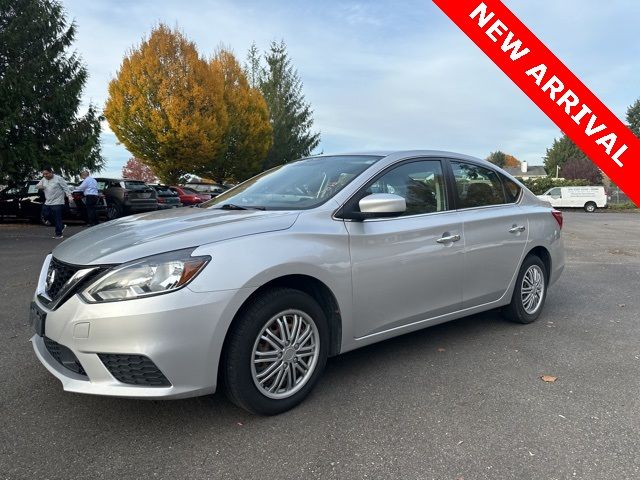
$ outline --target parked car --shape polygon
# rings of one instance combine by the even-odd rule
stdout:
[[[171,186],[170,189],[174,192],[179,195],[180,200],[183,205],[187,206],[191,206],[200,204],[211,199],[211,195],[204,193],[196,191],[188,187],[184,186]]]
[[[608,204],[608,198],[603,186],[577,186],[573,187],[555,187],[550,189],[542,195],[537,196],[541,199],[550,203],[553,207],[560,208],[582,208],[587,212],[591,213],[595,212],[597,208],[607,208]]]
[[[180,207],[182,206],[179,195],[175,192],[171,190],[169,186],[157,184],[152,184],[151,187],[156,191],[157,197],[158,209],[168,209]]]
[[[5,188],[0,193],[0,220],[6,217],[27,219],[36,223],[42,223],[46,221],[42,218],[42,206],[45,201],[44,192],[37,189],[38,180],[29,180],[21,183],[15,186]],[[83,201],[84,193],[73,191],[73,197],[74,201],[70,202],[65,196],[65,206],[63,210],[63,219],[70,220],[85,219],[86,215]],[[104,197],[102,196],[96,206],[97,215],[106,216],[106,205]],[[75,184],[69,183],[70,190],[73,190]]]
[[[202,193],[210,195],[210,198],[214,198],[228,189],[221,185],[217,184],[204,183],[189,182],[185,186],[199,193]]]
[[[107,217],[111,220],[128,214],[152,211],[157,210],[158,205],[156,191],[151,187],[142,181],[129,179],[99,178],[95,178],[98,184],[99,190],[104,194],[107,204]]]
[[[220,378],[232,401],[253,413],[276,414],[296,406],[313,388],[323,371],[327,357],[436,324],[499,307],[510,321],[529,323],[540,317],[547,293],[564,269],[562,214],[540,200],[513,177],[486,161],[448,152],[414,151],[407,152],[318,156],[279,166],[251,179],[195,209],[179,209],[124,218],[78,234],[58,245],[45,259],[31,309],[36,334],[31,339],[37,357],[68,391],[135,398],[175,398],[214,393]]]

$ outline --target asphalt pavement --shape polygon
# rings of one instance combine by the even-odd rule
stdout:
[[[531,326],[506,323],[495,310],[444,324],[332,358],[317,388],[297,409],[275,417],[257,417],[235,407],[221,394],[187,400],[149,401],[106,398],[67,393],[37,360],[31,348],[27,312],[42,260],[55,244],[50,228],[19,223],[0,224],[0,479],[124,479],[135,478],[250,479],[563,479],[640,479],[640,213],[565,212],[566,271],[549,293],[543,316]],[[71,235],[85,227],[70,226],[64,234]],[[554,383],[543,382],[541,375],[558,377]]]

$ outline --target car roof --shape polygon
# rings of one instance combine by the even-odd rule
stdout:
[[[447,158],[473,162],[482,165],[488,166],[495,169],[496,165],[482,159],[468,155],[449,151],[437,150],[417,149],[415,150],[382,150],[362,151],[322,154],[315,156],[311,156],[306,158],[332,157],[337,156],[377,156],[385,158],[394,157],[394,160],[399,160],[404,158],[421,157],[443,157]]]

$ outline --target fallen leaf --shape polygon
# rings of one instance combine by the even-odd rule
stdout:
[[[558,378],[559,377],[548,375],[541,375],[540,378],[541,379],[545,382],[550,383],[554,383]]]
[[[462,444],[463,443],[465,442],[461,440],[461,442],[460,440],[457,444],[458,446]]]
[[[559,417],[564,418],[562,419],[566,419],[566,417],[564,415],[560,414],[559,413]]]
[[[445,352],[446,350],[445,348],[439,347],[438,349],[437,347],[437,352]]]
[[[243,426],[244,424],[241,422],[237,422],[238,427],[239,426]]]
[[[626,304],[618,304],[618,307],[622,308],[626,307]]]

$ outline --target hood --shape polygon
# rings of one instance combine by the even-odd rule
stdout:
[[[156,254],[197,246],[243,236],[288,229],[294,224],[300,212],[279,211],[200,209],[196,208],[180,208],[139,214],[126,217],[89,228],[61,243],[53,252],[54,257],[69,264],[84,265],[117,264]]]

